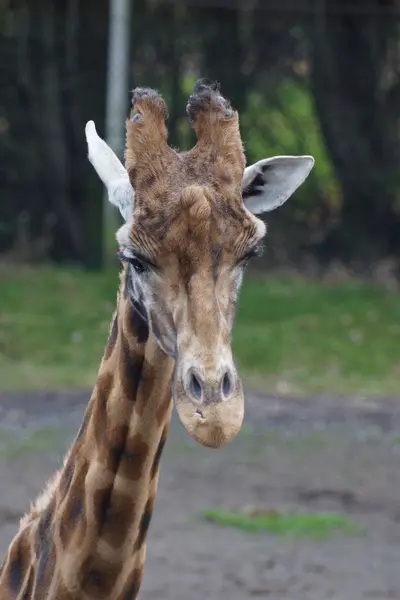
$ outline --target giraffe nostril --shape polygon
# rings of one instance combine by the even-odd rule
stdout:
[[[230,372],[226,372],[222,380],[222,392],[224,397],[225,397],[229,396],[232,391],[233,386],[232,381],[232,379],[229,373]]]
[[[189,387],[190,391],[194,398],[198,400],[200,400],[202,396],[202,385],[200,379],[193,373],[191,373],[190,378]]]

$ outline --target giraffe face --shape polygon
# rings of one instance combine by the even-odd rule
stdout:
[[[273,210],[284,203],[307,176],[314,163],[313,157],[277,157],[260,161],[246,168],[237,114],[220,94],[218,86],[198,83],[188,101],[187,113],[197,136],[197,145],[189,152],[180,154],[168,146],[165,122],[167,111],[163,99],[152,90],[136,89],[133,96],[133,113],[127,123],[126,170],[107,145],[98,137],[93,122],[88,122],[86,130],[90,159],[108,189],[110,201],[118,206],[126,222],[116,235],[125,271],[125,291],[162,350],[176,360],[172,390],[179,417],[190,434],[204,446],[219,447],[233,439],[240,429],[244,412],[243,388],[232,358],[231,336],[239,290],[245,268],[251,257],[260,253],[266,225],[254,215]]]
[[[199,186],[187,186],[182,193],[180,198],[189,196],[194,201],[189,207],[179,204],[174,215],[163,218],[157,235],[145,233],[154,229],[154,216],[135,211],[133,222],[121,230],[118,237],[121,248],[121,259],[125,265],[125,290],[137,311],[141,314],[162,350],[175,359],[175,371],[172,388],[176,408],[183,423],[193,437],[203,445],[218,447],[226,443],[236,435],[242,423],[244,410],[244,402],[242,384],[232,357],[231,338],[237,300],[244,272],[249,261],[262,252],[265,225],[242,206],[228,212],[223,201]]]

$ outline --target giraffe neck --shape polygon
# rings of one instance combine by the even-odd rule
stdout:
[[[79,600],[83,599],[132,600],[136,597],[141,583],[146,551],[146,539],[157,489],[160,458],[169,428],[172,406],[170,389],[174,362],[161,351],[129,301],[121,295],[96,384],[79,431],[62,468],[43,497],[38,500],[28,516],[22,521],[20,531],[14,539],[0,573],[0,595],[3,600],[27,599],[32,600]]]

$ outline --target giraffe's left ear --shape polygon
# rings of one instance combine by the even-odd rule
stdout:
[[[243,202],[247,209],[254,214],[258,214],[272,211],[284,204],[287,200],[304,181],[310,172],[315,162],[313,156],[277,156],[267,159],[263,159],[246,168],[244,172],[242,187],[243,193]]]
[[[88,148],[88,157],[94,168],[107,189],[109,201],[119,208],[121,214],[125,221],[131,220],[134,204],[134,191],[131,185],[127,171],[113,151],[97,133],[94,121],[90,121],[86,123],[85,132]]]

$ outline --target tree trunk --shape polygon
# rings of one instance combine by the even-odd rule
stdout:
[[[337,176],[342,185],[343,203],[340,224],[325,242],[321,250],[327,257],[335,255],[347,262],[351,259],[364,263],[390,256],[400,256],[400,216],[395,207],[395,201],[400,189],[398,168],[399,140],[395,132],[398,127],[398,112],[394,104],[393,94],[382,88],[384,75],[389,69],[396,86],[400,85],[398,66],[389,56],[390,43],[395,42],[396,26],[390,18],[379,17],[379,9],[383,2],[376,1],[376,14],[372,16],[341,14],[329,15],[329,0],[327,4],[328,13],[317,16],[312,31],[314,42],[311,79],[316,109]],[[344,4],[346,0],[335,1],[336,8]]]

